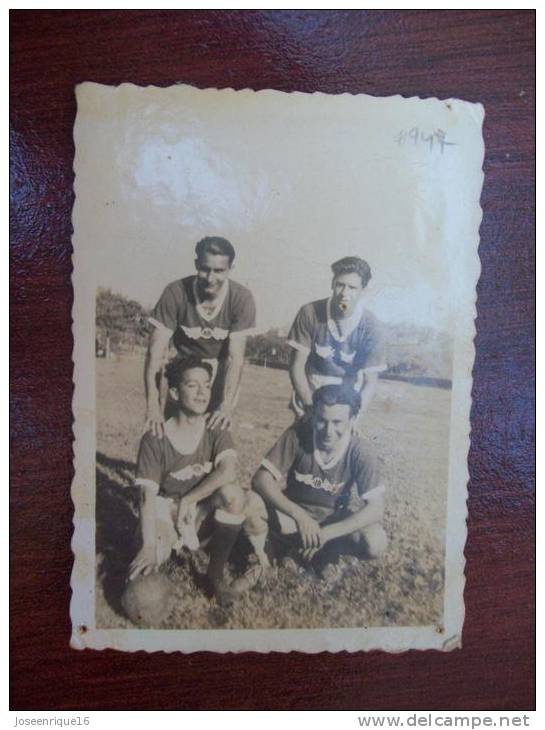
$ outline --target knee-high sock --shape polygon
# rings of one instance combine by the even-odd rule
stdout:
[[[214,529],[209,546],[210,558],[207,575],[214,588],[222,582],[224,574],[224,569],[233,547],[240,532],[242,523],[244,518],[241,516],[233,515],[222,510],[216,510]]]

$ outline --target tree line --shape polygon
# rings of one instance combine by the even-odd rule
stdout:
[[[452,354],[451,339],[447,333],[438,331],[432,328],[400,323],[396,324],[383,324],[383,329],[388,369],[384,375],[404,379],[438,380],[447,383],[451,380]],[[150,329],[148,319],[150,312],[138,302],[104,288],[98,288],[96,300],[96,347],[98,356],[110,353],[133,352],[146,347]],[[267,332],[247,337],[246,357],[251,363],[268,367],[288,369],[291,349],[287,343],[286,335],[279,328],[271,328]]]

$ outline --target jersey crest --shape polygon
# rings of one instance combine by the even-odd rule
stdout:
[[[294,470],[294,475],[297,481],[314,488],[328,492],[330,494],[335,495],[343,488],[344,484],[342,483],[332,483],[326,478],[322,478],[318,476],[314,476],[311,474],[302,474]]]
[[[338,353],[339,360],[344,364],[349,365],[353,363],[356,353],[355,351],[351,352],[348,352],[341,349],[337,349],[330,345],[321,345],[316,342],[314,345],[315,353],[321,358],[325,360],[334,360],[336,353]]]
[[[175,472],[171,472],[170,476],[180,481],[184,481],[209,474],[212,470],[213,463],[209,461],[202,464],[200,463],[189,465]]]
[[[341,351],[340,350],[339,355],[341,361],[347,364],[352,364],[356,354],[355,352],[348,353],[348,352]]]
[[[316,353],[323,359],[332,359],[334,356],[334,349],[330,346],[326,345],[322,346],[316,343],[315,348]]]
[[[200,326],[190,327],[180,325],[180,327],[188,338],[193,340],[206,339],[225,340],[229,335],[229,330],[218,327],[198,327]]]

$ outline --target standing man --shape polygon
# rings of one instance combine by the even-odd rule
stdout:
[[[371,269],[365,260],[354,256],[341,259],[333,264],[332,294],[329,298],[309,303],[299,310],[288,335],[288,344],[293,348],[290,365],[290,376],[294,391],[291,405],[297,416],[302,416],[312,407],[312,394],[318,388],[327,384],[341,384],[348,385],[361,395],[362,411],[366,410],[375,392],[379,372],[386,369],[378,323],[374,315],[364,308],[364,291],[371,277]]]
[[[247,334],[254,329],[256,312],[254,298],[247,288],[229,279],[235,254],[232,244],[222,237],[207,237],[197,242],[195,264],[198,273],[175,281],[167,286],[152,312],[149,321],[154,326],[150,338],[145,366],[146,410],[146,428],[160,438],[164,433],[164,406],[161,395],[161,374],[168,355],[170,340],[181,357],[197,357],[212,365],[214,384],[207,427],[224,429],[230,426],[238,395],[243,365]]]

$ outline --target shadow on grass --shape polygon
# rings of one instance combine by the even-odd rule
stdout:
[[[130,563],[139,548],[140,533],[138,527],[138,489],[132,486],[134,471],[134,463],[113,459],[97,452],[96,459],[96,551],[101,560],[99,575],[103,587],[105,599],[118,614],[125,615],[121,605],[121,597],[123,593]]]
[[[99,452],[96,456],[96,552],[100,564],[98,577],[102,587],[104,599],[113,611],[120,616],[127,616],[120,602],[125,589],[130,563],[142,545],[139,524],[139,489],[133,486],[135,463],[109,457]],[[253,555],[253,549],[247,537],[241,532],[229,559],[229,572],[232,578],[242,575],[246,571]],[[301,565],[300,545],[292,539],[274,539],[270,534],[270,543],[266,546],[270,559],[282,562],[290,557],[296,564]],[[186,579],[192,580],[198,591],[208,595],[208,589],[205,578],[206,569],[195,564],[192,554],[186,553],[180,564],[186,572]],[[328,550],[324,551],[312,565],[305,565],[321,571],[333,559]]]

